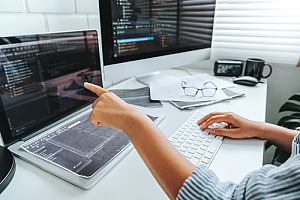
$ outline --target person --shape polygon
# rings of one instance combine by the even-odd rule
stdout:
[[[261,169],[254,171],[249,174],[238,184],[231,182],[221,182],[213,172],[206,167],[201,165],[197,168],[192,163],[179,153],[162,133],[147,116],[122,100],[114,94],[101,87],[88,83],[84,83],[85,87],[99,96],[92,105],[92,111],[90,115],[90,122],[98,126],[109,126],[124,131],[153,175],[170,199],[176,199],[180,200],[189,199],[189,200],[204,199],[300,199],[300,137],[297,131],[284,128],[275,125],[251,121],[241,117],[233,113],[215,112],[208,114],[197,122],[201,129],[207,129],[213,134],[237,139],[246,138],[258,138],[270,141],[286,151],[291,151],[292,155],[286,162],[279,167],[268,165],[263,166]],[[224,122],[229,125],[223,128],[209,129],[210,124]]]

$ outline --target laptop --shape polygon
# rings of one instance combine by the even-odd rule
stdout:
[[[0,127],[1,135],[4,145],[18,157],[84,189],[88,189],[92,187],[126,155],[133,148],[124,132],[107,127],[98,127],[89,123],[88,117],[91,110],[91,103],[95,100],[96,96],[83,88],[83,83],[87,81],[102,86],[102,80],[97,31],[84,31],[44,34],[0,38]],[[154,122],[158,117],[151,117]]]

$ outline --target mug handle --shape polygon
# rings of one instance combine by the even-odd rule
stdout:
[[[271,65],[267,64],[266,63],[264,67],[268,66],[270,71],[269,74],[268,74],[265,76],[262,75],[262,78],[268,78],[272,73],[272,69]],[[264,70],[263,69],[263,71],[264,71]]]

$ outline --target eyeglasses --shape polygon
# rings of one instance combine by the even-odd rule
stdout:
[[[186,86],[189,84],[185,81],[182,81],[181,84],[182,89],[184,90],[184,94],[187,96],[193,96],[193,97],[197,96],[199,91],[201,91],[203,97],[212,97],[216,94],[217,88],[217,87],[213,82],[209,81],[204,83],[202,88],[192,87]]]

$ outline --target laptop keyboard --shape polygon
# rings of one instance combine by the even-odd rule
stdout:
[[[184,155],[188,159],[196,166],[202,164],[208,167],[211,163],[217,152],[222,143],[223,137],[213,135],[206,131],[202,131],[197,123],[197,121],[203,116],[200,112],[195,112],[168,140],[182,153],[180,154]],[[222,126],[221,124],[213,124],[211,128],[216,128]]]
[[[91,177],[127,146],[130,142],[127,136],[123,132],[107,127],[99,127],[92,125],[86,118],[66,126],[59,129],[27,142],[21,146],[24,150],[38,157],[50,162],[76,174],[86,177]]]
[[[119,130],[116,130],[109,127],[101,126],[98,127],[91,124],[86,116],[49,133],[44,134],[26,142],[20,147],[27,152],[76,174],[81,176],[88,177],[92,176],[109,162],[131,143],[130,141],[125,133]],[[159,118],[148,115],[151,120],[155,122]]]

